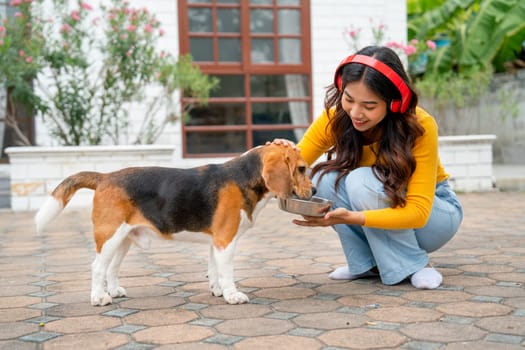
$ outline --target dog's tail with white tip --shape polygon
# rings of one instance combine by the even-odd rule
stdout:
[[[53,191],[36,214],[35,219],[37,233],[40,233],[48,223],[52,221],[64,208],[78,189],[85,188],[95,190],[103,177],[103,174],[96,172],[84,171],[68,177],[61,182]]]

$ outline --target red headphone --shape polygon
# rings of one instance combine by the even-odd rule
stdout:
[[[390,110],[393,112],[405,113],[409,106],[412,96],[411,90],[405,82],[394,70],[384,63],[370,56],[362,55],[352,55],[349,56],[341,62],[335,72],[334,81],[334,85],[339,89],[337,90],[342,91],[342,70],[345,65],[351,63],[359,63],[370,67],[378,71],[390,80],[397,88],[401,95],[401,100],[392,100],[390,104]]]

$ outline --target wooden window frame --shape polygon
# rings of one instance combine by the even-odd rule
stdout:
[[[231,37],[240,37],[236,34],[221,33],[217,35],[214,28],[214,33],[192,33],[191,37],[213,37],[213,53],[215,62],[198,62],[201,71],[207,74],[229,75],[244,75],[244,85],[245,97],[219,98],[210,98],[207,102],[244,103],[246,107],[246,123],[241,125],[188,126],[182,123],[183,158],[202,158],[231,156],[239,154],[221,153],[206,153],[196,154],[187,152],[186,136],[187,132],[202,131],[246,131],[246,138],[247,148],[253,147],[252,131],[262,131],[306,129],[312,120],[311,51],[310,18],[310,0],[301,0],[299,6],[279,6],[278,9],[299,9],[301,18],[300,34],[279,34],[277,28],[277,21],[274,21],[274,29],[273,33],[258,34],[250,33],[250,7],[249,0],[240,0],[240,5],[235,4],[201,3],[191,4],[191,7],[212,8],[212,19],[215,24],[217,9],[223,8],[240,8],[240,16],[241,62],[218,62],[218,38]],[[259,125],[252,123],[252,114],[251,103],[262,102],[288,102],[291,98],[281,97],[252,97],[250,89],[250,76],[259,74],[276,75],[295,74],[306,75],[308,79],[307,97],[301,98],[294,97],[293,101],[303,101],[309,103],[308,123],[299,125],[293,124]],[[250,37],[266,37],[274,39],[274,62],[269,64],[263,63],[252,64],[250,58],[251,52]],[[285,64],[279,63],[279,42],[280,38],[301,38],[301,64]],[[179,24],[179,36],[180,54],[190,54],[190,46],[189,19],[187,15],[189,6],[186,0],[182,0],[178,2]],[[274,5],[256,5],[257,8],[278,10],[274,0]],[[192,100],[181,96],[182,103]]]

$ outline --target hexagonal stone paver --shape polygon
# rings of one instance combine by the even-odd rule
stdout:
[[[275,336],[264,336],[247,338],[235,344],[234,349],[239,350],[261,350],[276,349],[299,350],[315,350],[323,348],[321,344],[318,340],[303,337],[288,335],[277,335]]]
[[[521,283],[525,282],[523,278],[523,273],[513,272],[508,272],[506,273],[493,273],[489,274],[489,277],[498,281],[510,282]]]
[[[39,326],[35,324],[20,322],[12,322],[8,323],[0,323],[0,340],[4,340],[11,339],[36,332],[39,330]]]
[[[327,312],[325,313],[316,313],[299,315],[293,319],[293,322],[302,327],[311,328],[316,328],[328,330],[331,329],[347,328],[358,327],[362,325],[366,322],[367,318],[363,316],[359,315],[345,313],[333,312]]]
[[[295,326],[289,321],[285,320],[262,318],[248,318],[240,320],[228,320],[221,323],[216,326],[216,329],[225,334],[254,337],[252,336],[271,335],[282,334],[293,328]]]
[[[24,307],[39,303],[41,302],[41,298],[26,296],[12,296],[10,297],[4,297],[0,298],[0,309],[23,307]]]
[[[315,294],[317,294],[313,290],[305,288],[295,287],[281,287],[279,288],[265,288],[253,293],[256,297],[264,298],[282,300],[302,298],[306,298]]]
[[[464,271],[468,272],[487,273],[494,273],[509,272],[513,270],[513,268],[509,266],[501,264],[477,264],[473,265],[463,265],[459,268]]]
[[[158,344],[171,344],[200,341],[212,336],[215,333],[210,329],[206,327],[188,325],[182,324],[184,325],[174,325],[153,327],[134,333],[133,337],[139,342]]]
[[[457,303],[450,303],[439,305],[436,309],[441,312],[453,315],[472,317],[479,317],[498,316],[507,314],[511,312],[513,308],[503,305],[494,303],[474,302],[459,302]]]
[[[335,301],[330,301],[315,299],[309,298],[311,299],[300,299],[286,300],[274,303],[272,306],[276,311],[287,312],[305,313],[334,311],[342,305]]]
[[[387,307],[398,306],[408,303],[405,299],[398,297],[385,295],[371,294],[358,294],[360,295],[355,295],[343,297],[337,300],[338,302],[346,306],[361,307],[365,307],[369,305],[377,305],[380,307]]]
[[[365,284],[345,281],[345,282],[336,283],[332,284],[324,284],[315,289],[320,293],[333,294],[337,294],[342,296],[355,295],[366,295],[371,294],[378,290],[378,287],[372,284]]]
[[[239,285],[247,287],[263,288],[282,287],[289,286],[297,283],[296,279],[287,278],[263,277],[256,278],[247,278],[240,281]]]
[[[231,349],[233,347],[219,344],[205,343],[183,343],[181,344],[172,344],[157,346],[153,348],[156,350],[226,350]],[[143,350],[139,348],[138,350]],[[132,350],[134,349],[129,349]]]
[[[14,322],[33,318],[37,317],[41,315],[41,311],[40,310],[24,308],[12,308],[10,309],[0,309],[0,319],[3,322]]]
[[[342,348],[361,349],[381,349],[397,347],[403,344],[407,340],[404,336],[392,331],[374,329],[352,328],[354,329],[338,330],[329,331],[318,337],[321,340],[331,346]]]
[[[420,322],[437,321],[442,315],[442,313],[429,309],[413,307],[393,307],[372,309],[366,312],[367,316],[374,320],[378,320],[387,322],[404,323]]]
[[[471,293],[475,295],[480,295],[502,297],[506,298],[513,297],[525,297],[525,288],[508,287],[500,286],[482,286],[478,287],[469,287],[465,288],[465,292]]]
[[[58,320],[47,323],[45,327],[47,331],[51,331],[61,333],[82,333],[100,331],[118,326],[122,324],[118,318],[100,316],[98,315],[94,315],[92,316],[71,317]]]
[[[479,327],[487,330],[491,332],[506,334],[512,334],[521,336],[525,336],[525,317],[519,316],[512,316],[508,316],[498,317],[490,317],[479,320],[476,324]]]
[[[65,317],[82,316],[94,315],[101,314],[108,311],[113,310],[117,307],[114,305],[99,306],[95,307],[90,304],[89,299],[84,302],[78,303],[64,304],[58,305],[48,309],[46,313],[51,316]]]
[[[523,350],[523,347],[519,345],[514,345],[510,344],[493,342],[485,341],[478,341],[476,342],[459,342],[450,344],[438,349],[443,350],[463,350],[467,349],[484,350]]]
[[[52,339],[45,343],[45,350],[52,350],[75,349],[92,350],[100,350],[113,349],[128,343],[129,340],[127,335],[118,333],[102,332],[96,332],[92,333],[87,333],[71,334]]]
[[[401,332],[414,339],[423,341],[438,342],[455,342],[481,340],[487,333],[472,325],[455,324],[451,323],[435,322],[428,322],[426,323],[415,323],[406,325],[401,327]]]
[[[470,276],[463,274],[455,276],[448,276],[444,279],[443,283],[446,285],[463,286],[461,287],[470,286],[483,286],[490,285],[494,283],[493,279],[487,277],[475,276]]]
[[[223,319],[227,320],[229,319],[246,318],[262,316],[270,312],[270,308],[265,305],[249,304],[235,305],[231,305],[219,305],[209,306],[208,308],[201,310],[201,314],[206,317],[209,318]]]
[[[137,324],[149,326],[156,326],[185,323],[198,318],[198,316],[195,312],[187,310],[181,309],[173,309],[172,308],[168,309],[152,310],[142,311],[125,317],[126,322],[133,324]]]
[[[413,290],[415,291],[408,292],[403,295],[404,298],[411,301],[419,301],[431,303],[435,303],[439,304],[444,303],[456,302],[468,300],[473,296],[468,293],[460,291],[438,290]]]
[[[38,348],[38,344],[29,342],[22,341],[18,341],[12,340],[14,341],[6,341],[0,342],[0,350],[37,350]]]
[[[119,303],[120,307],[142,310],[155,309],[162,308],[172,308],[176,306],[184,304],[185,302],[183,298],[174,297],[170,296],[155,296],[153,297],[142,297],[129,299]]]

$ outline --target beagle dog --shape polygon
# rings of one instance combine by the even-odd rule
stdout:
[[[241,234],[253,226],[257,215],[272,197],[287,198],[293,195],[309,199],[313,194],[312,183],[306,172],[307,164],[296,150],[282,145],[270,144],[251,149],[242,155],[222,164],[185,169],[162,167],[131,167],[108,173],[84,171],[68,177],[57,186],[35,216],[37,232],[41,232],[48,223],[61,212],[78,189],[87,188],[94,190],[92,219],[97,256],[92,264],[91,304],[95,306],[111,304],[113,298],[126,297],[126,290],[119,285],[118,274],[121,263],[132,243],[146,249],[151,241],[151,235],[171,238],[172,234],[182,231],[202,232],[212,236],[208,266],[209,289],[214,296],[223,296],[228,304],[246,303],[250,299],[235,287],[233,272],[233,261],[235,245]]]

